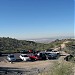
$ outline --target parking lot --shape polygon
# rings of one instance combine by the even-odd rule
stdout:
[[[7,75],[5,74],[7,72],[8,75],[10,75],[10,74],[12,75],[20,75],[21,74],[22,75],[26,74],[26,75],[30,75],[31,74],[31,75],[38,75],[39,73],[44,71],[44,72],[50,70],[51,67],[54,65],[54,62],[61,62],[64,61],[64,58],[66,56],[66,53],[65,52],[62,52],[62,56],[59,57],[59,58],[54,60],[52,58],[51,60],[38,60],[38,61],[34,61],[33,63],[32,61],[27,61],[27,62],[24,62],[24,61],[20,60],[19,56],[21,53],[16,53],[14,54],[18,61],[11,63],[7,61],[7,59],[6,58],[8,54],[4,54],[0,57],[0,70],[2,70],[2,71],[0,71],[1,72],[3,73],[3,75]],[[23,73],[25,73],[23,74]],[[12,74],[11,74],[12,73]]]
[[[19,70],[19,69],[23,71],[24,69],[24,72],[31,74],[32,73],[34,73],[34,75],[36,75],[37,72],[42,72],[44,70],[45,71],[49,69],[50,67],[50,65],[51,67],[53,63],[52,62],[56,60],[41,60],[40,62],[40,60],[32,62],[33,61],[29,61],[25,62],[21,60],[22,61],[18,61],[11,63],[6,60],[6,56],[8,55],[4,55],[0,57],[0,70],[2,68],[4,68],[4,70],[2,69],[3,71],[6,70],[7,67],[7,70],[13,70],[15,71],[15,69]],[[19,55],[21,54],[19,53],[15,53],[16,58],[19,60],[20,60]],[[11,72],[12,71],[10,71],[10,72]],[[15,75],[15,74],[14,73],[14,75]],[[33,74],[32,74],[32,75],[33,75]]]
[[[33,63],[32,61],[27,61],[27,62],[22,61],[19,57],[21,53],[14,53],[15,56],[17,60],[16,62],[13,62],[13,64],[9,64],[10,62],[8,62],[7,57],[8,54],[4,54],[2,56],[0,56],[0,68],[1,66],[3,67],[4,66],[5,67],[5,66],[8,67],[9,66],[9,67],[11,66],[14,67],[15,66],[16,67],[22,66],[23,68],[24,66],[22,66],[24,64],[25,65],[26,64],[26,66],[28,65],[29,67],[32,66],[32,64],[33,64],[33,67],[35,65],[37,66],[36,64],[39,64],[40,65],[40,64],[42,65],[41,63],[44,63],[44,62],[46,63],[49,62],[49,63],[55,61],[59,60],[61,57],[65,57],[65,54],[63,53],[63,55],[59,57],[58,59],[55,59],[53,60],[52,58],[51,60],[38,60],[38,61],[34,61]],[[5,64],[3,65],[3,64]],[[63,55],[64,55],[64,56]],[[6,64],[6,65],[5,65]],[[7,65],[8,65],[8,66]]]
[[[44,63],[50,63],[50,61],[56,61],[54,60],[43,60],[33,61],[35,62],[29,61],[25,62],[20,59],[19,57],[21,53],[14,53],[15,58],[16,56],[17,61],[15,63],[14,61],[12,65],[9,61],[8,63],[7,56],[9,54],[4,54],[1,56],[0,57],[0,67],[4,67],[2,66],[7,67],[17,67],[22,68],[28,66],[26,67],[30,66],[28,67],[33,66],[38,66],[42,65],[42,67]],[[40,65],[37,65],[38,64]],[[26,66],[23,66],[24,65]]]

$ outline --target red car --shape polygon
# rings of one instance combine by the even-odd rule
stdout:
[[[27,56],[29,56],[31,60],[39,60],[39,57],[37,55],[31,54],[29,55]]]
[[[33,50],[29,50],[28,49],[29,53],[33,53]]]

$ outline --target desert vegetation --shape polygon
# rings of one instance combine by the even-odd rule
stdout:
[[[24,49],[25,50],[31,49],[34,50],[45,50],[56,47],[60,46],[60,44],[65,40],[61,40],[55,39],[57,40],[53,41],[52,42],[47,44],[43,43],[38,43],[31,41],[22,40],[18,40],[14,38],[4,37],[0,37],[0,52],[7,53],[19,52],[19,51]]]
[[[71,40],[70,42],[65,44],[66,46],[67,47],[63,49],[63,50],[73,56],[71,59],[69,57],[69,61],[75,62],[75,40]]]
[[[46,72],[44,72],[38,75],[74,75],[73,68],[73,64],[68,62],[64,62],[58,63],[60,62],[54,62],[53,66]]]

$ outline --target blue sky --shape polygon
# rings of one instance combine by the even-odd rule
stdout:
[[[11,37],[19,39],[23,39],[40,38],[47,38],[51,37],[64,36],[73,36],[74,34],[74,0],[0,0],[0,37]]]

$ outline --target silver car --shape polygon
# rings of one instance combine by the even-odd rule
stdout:
[[[9,54],[7,57],[7,59],[9,62],[16,61],[16,59],[14,55],[15,54]]]

